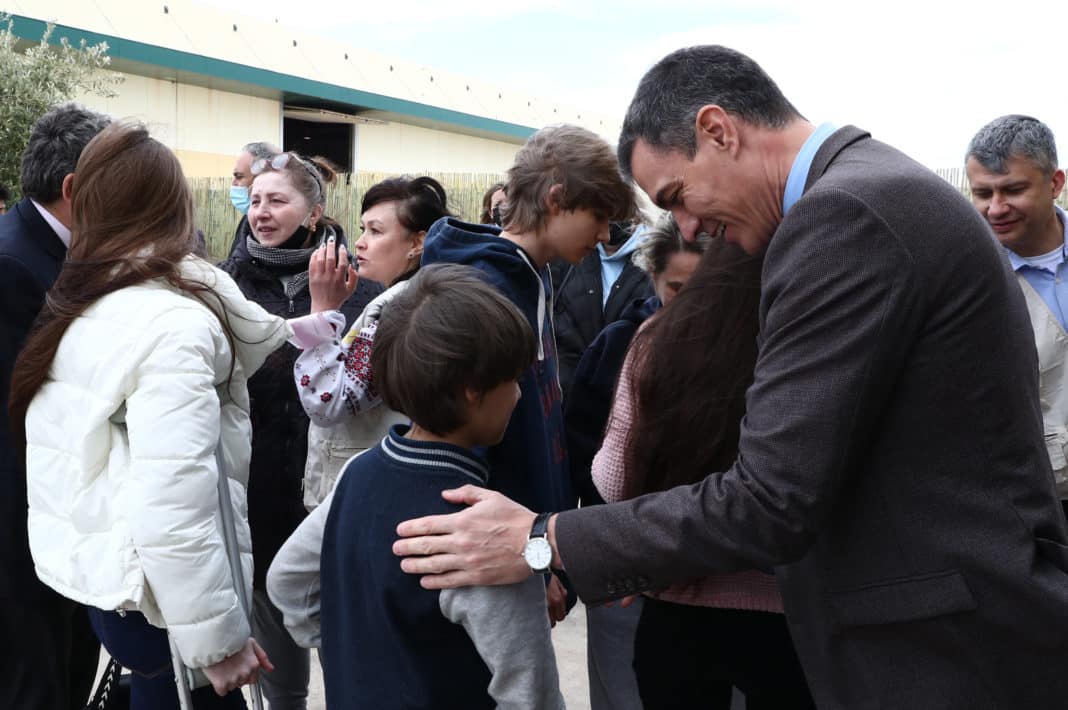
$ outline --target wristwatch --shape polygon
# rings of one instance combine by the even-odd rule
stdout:
[[[552,548],[548,539],[548,523],[551,513],[540,513],[534,520],[528,541],[526,543],[522,554],[526,562],[530,566],[532,574],[549,574],[552,560]]]

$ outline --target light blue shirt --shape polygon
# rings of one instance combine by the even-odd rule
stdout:
[[[1062,304],[1068,303],[1068,263],[1066,259],[1068,239],[1068,217],[1063,209],[1055,205],[1054,207],[1064,232],[1064,239],[1059,250],[1059,256],[1049,259],[1043,259],[1041,266],[1034,266],[1028,258],[1021,257],[1010,250],[1006,249],[1011,266],[1019,274],[1030,284],[1041,297],[1063,328],[1068,329]]]
[[[827,138],[837,130],[836,125],[829,123],[823,123],[816,128],[802,146],[793,163],[787,180],[783,198],[783,214],[785,215],[797,201],[802,196],[814,156]]]
[[[603,243],[597,244],[601,264],[602,286],[602,309],[606,305],[611,293],[612,287],[618,279],[634,251],[645,241],[648,229],[643,225],[639,225],[625,243],[614,253],[610,257],[606,253]]]

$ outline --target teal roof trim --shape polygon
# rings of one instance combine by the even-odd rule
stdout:
[[[272,89],[288,93],[306,95],[365,109],[375,110],[458,126],[470,130],[501,135],[525,140],[535,132],[535,128],[336,85],[182,51],[157,46],[68,26],[57,24],[50,41],[57,45],[63,36],[76,45],[84,39],[89,44],[107,43],[109,55],[114,58],[169,68],[190,73]],[[46,22],[19,15],[10,15],[14,20],[14,33],[21,39],[38,42],[46,29]]]

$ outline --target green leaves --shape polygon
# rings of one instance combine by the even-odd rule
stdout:
[[[76,47],[63,37],[53,42],[54,25],[49,23],[39,43],[26,47],[13,32],[15,19],[0,12],[0,181],[15,193],[19,191],[20,160],[34,122],[52,106],[88,95],[111,97],[116,95],[115,87],[122,81],[122,76],[107,69],[110,63],[107,44],[88,45],[83,39]]]

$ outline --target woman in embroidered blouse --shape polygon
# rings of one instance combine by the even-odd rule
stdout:
[[[643,325],[633,340],[622,369],[604,441],[592,464],[594,484],[609,503],[702,480],[708,471],[726,470],[736,458],[746,390],[752,381],[756,361],[761,261],[718,239],[714,239],[687,284],[670,303]],[[634,644],[634,666],[641,698],[647,708],[729,708],[734,686],[746,694],[746,708],[814,708],[786,623],[777,584],[770,571],[749,570],[697,579],[646,596]],[[666,439],[675,441],[671,448],[652,444]]]
[[[353,323],[341,340],[330,332],[298,357],[292,370],[301,402],[311,421],[304,486],[304,504],[309,510],[319,505],[330,489],[347,459],[378,443],[391,424],[407,421],[405,417],[379,404],[370,371],[370,353],[379,315],[384,305],[405,287],[407,280],[418,270],[426,232],[435,221],[449,215],[445,190],[435,179],[426,176],[414,178],[400,177],[376,183],[362,197],[361,235],[354,246],[359,280],[369,279],[389,286],[388,290],[370,303]],[[357,274],[349,264],[345,253],[326,244],[313,256],[310,267],[310,287],[313,313],[334,310],[354,286]]]

